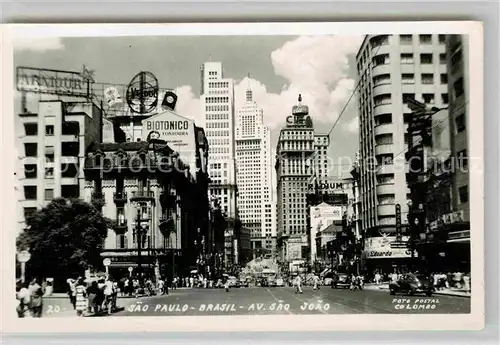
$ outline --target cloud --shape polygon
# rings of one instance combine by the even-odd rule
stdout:
[[[359,127],[360,125],[358,116],[356,116],[350,121],[344,125],[345,130],[350,133],[356,134],[359,133]]]
[[[178,95],[178,102],[176,106],[176,112],[183,116],[187,117],[195,121],[195,124],[199,127],[205,127],[205,122],[204,113],[202,112],[201,103],[200,99],[196,97],[191,86],[187,85],[188,86],[181,86],[176,88],[174,92]]]
[[[17,38],[14,44],[14,49],[20,51],[34,51],[41,52],[51,50],[62,50],[65,48],[61,38],[55,37],[51,38]]]
[[[355,87],[355,82],[349,74],[349,60],[357,51],[362,40],[362,36],[303,36],[286,43],[271,54],[271,60],[275,74],[283,77],[287,80],[279,93],[269,92],[263,83],[253,78],[246,77],[235,81],[235,112],[245,101],[245,93],[249,85],[253,92],[253,98],[264,111],[264,122],[271,128],[273,147],[279,130],[285,123],[286,117],[291,114],[292,106],[298,103],[298,94],[302,95],[303,103],[309,107],[309,112],[314,122],[333,124],[338,117]],[[190,86],[183,86],[177,89],[183,92],[179,97],[179,113],[194,119],[200,126],[204,121],[203,114],[199,100],[194,95]],[[326,132],[331,128],[318,128],[318,132]],[[188,112],[184,113],[180,110],[184,109]]]

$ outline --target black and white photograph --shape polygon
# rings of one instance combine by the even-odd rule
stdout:
[[[124,320],[130,317],[173,319],[199,315],[216,321],[218,316],[287,316],[306,315],[348,317],[354,315],[388,314],[404,319],[406,315],[471,315],[473,299],[484,294],[482,261],[472,262],[482,255],[482,183],[482,146],[471,146],[482,134],[481,88],[474,88],[470,80],[481,81],[482,68],[473,76],[470,60],[480,67],[483,57],[473,49],[481,46],[482,36],[466,34],[469,23],[438,32],[430,24],[376,32],[345,30],[283,34],[287,30],[258,34],[244,33],[244,24],[235,24],[235,31],[211,33],[200,25],[181,34],[164,30],[154,34],[111,34],[79,24],[81,35],[59,29],[59,35],[12,38],[13,116],[13,162],[15,169],[15,226],[8,264],[15,268],[15,285],[11,314],[20,328],[24,318],[69,319],[76,323],[90,318]]]

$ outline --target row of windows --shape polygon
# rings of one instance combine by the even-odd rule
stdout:
[[[206,97],[206,103],[225,103],[229,102],[229,97]]]
[[[66,157],[79,157],[80,145],[78,142],[63,142],[61,146],[61,156]],[[38,157],[38,147],[37,143],[25,143],[25,157]],[[55,150],[54,146],[46,145],[44,151],[46,162],[54,162]]]
[[[209,88],[227,88],[229,87],[229,83],[227,82],[209,82]]]
[[[207,137],[219,137],[226,136],[226,137],[230,135],[230,131],[229,130],[219,131],[215,131],[207,130]]]
[[[206,119],[209,120],[225,120],[229,119],[229,114],[227,113],[210,113],[206,114]]]
[[[374,85],[375,86],[391,84],[391,74],[383,74],[373,77]],[[434,74],[430,73],[421,73],[420,78],[421,84],[426,85],[434,85]],[[415,75],[412,73],[401,74],[401,84],[415,84]],[[445,86],[448,82],[448,78],[447,74],[440,74],[440,83]],[[364,93],[362,99],[368,98],[368,94]]]
[[[381,65],[387,65],[391,63],[390,54],[382,54],[374,57],[373,60],[373,68]],[[418,55],[420,64],[424,65],[433,64],[433,54],[429,53],[422,53]],[[414,64],[415,62],[413,53],[401,53],[400,56],[400,64]],[[438,55],[440,64],[447,64],[447,58],[446,53],[442,53]]]
[[[229,110],[229,106],[227,105],[210,105],[205,107],[206,111],[227,111]]]
[[[61,197],[68,198],[79,198],[79,185],[62,185],[61,188]],[[25,200],[37,200],[38,195],[37,194],[37,186],[24,186],[24,196]],[[54,197],[54,188],[45,188],[44,191],[44,200],[52,200]]]
[[[229,128],[229,123],[227,122],[207,122],[206,127],[209,128]]]

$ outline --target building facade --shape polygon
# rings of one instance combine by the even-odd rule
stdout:
[[[302,104],[301,96],[299,94],[299,104],[292,107],[292,115],[288,116],[286,127],[282,128],[279,135],[276,151],[277,199],[277,245],[279,249],[281,260],[286,261],[308,257],[310,247],[308,234],[309,232],[307,218],[308,209],[306,196],[309,182],[312,174],[311,158],[315,152],[314,130],[308,107]]]
[[[409,193],[405,174],[406,166],[404,153],[407,148],[407,125],[412,113],[406,103],[405,99],[414,99],[431,106],[442,107],[448,104],[448,81],[445,35],[367,35],[364,40],[357,54],[358,79],[360,83],[357,99],[357,103],[360,119],[360,158],[359,177],[360,195],[362,207],[362,226],[367,238],[373,237],[388,236],[389,240],[396,231],[396,205],[401,205],[402,227],[406,226],[407,220]],[[372,257],[372,266],[392,267],[393,261],[385,258]],[[404,255],[398,256],[397,262],[401,264],[408,257]]]
[[[50,203],[52,199],[60,197],[69,198],[79,198],[84,195],[85,179],[83,168],[86,148],[94,143],[101,142],[101,110],[96,104],[87,101],[71,102],[56,100],[38,102],[38,113],[24,112],[18,114],[18,165],[17,170],[20,199],[18,203],[19,211],[19,230],[25,229],[25,218]]]
[[[246,90],[246,101],[238,111],[238,118],[236,130],[236,159],[237,171],[236,178],[238,189],[238,197],[237,202],[239,214],[243,227],[251,230],[252,246],[257,256],[262,252],[274,252],[273,239],[276,235],[275,230],[275,205],[272,201],[272,171],[271,158],[270,131],[268,127],[264,125],[263,111],[253,99],[250,87]]]
[[[219,62],[205,62],[201,68],[201,93],[202,112],[205,116],[205,122],[206,134],[210,148],[209,155],[209,172],[211,179],[209,194],[220,198],[222,211],[226,213],[228,217],[238,217],[237,204],[237,193],[235,153],[236,149],[235,140],[234,84],[233,80],[224,78],[222,64]]]

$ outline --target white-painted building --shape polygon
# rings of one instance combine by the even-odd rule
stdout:
[[[264,125],[263,116],[263,111],[253,99],[250,87],[246,90],[246,101],[238,111],[238,118],[236,130],[236,160],[237,170],[236,179],[238,187],[238,199],[237,204],[243,227],[251,229],[252,249],[258,249],[262,248],[273,252],[275,248],[276,226],[276,206],[273,201],[272,190],[272,168],[270,138],[270,129]]]
[[[209,145],[209,175],[212,181],[209,190],[209,194],[217,196],[220,200],[222,209],[228,216],[233,218],[238,215],[237,206],[236,166],[235,161],[235,123],[234,100],[234,81],[223,77],[223,71],[221,62],[205,62],[201,68],[201,97],[202,111],[205,115],[206,125],[205,124],[206,135]]]

